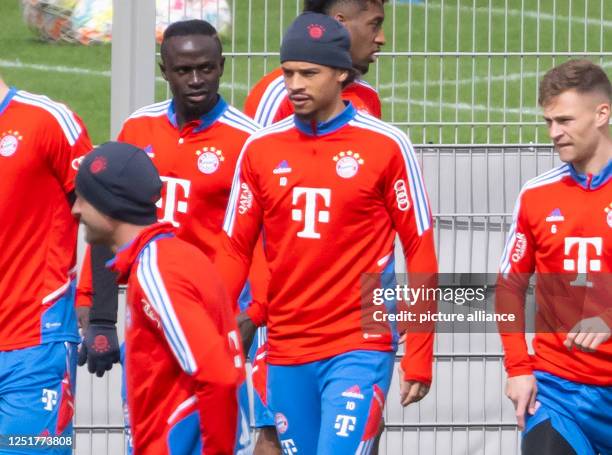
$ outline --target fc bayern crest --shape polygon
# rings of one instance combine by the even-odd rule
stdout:
[[[279,434],[283,434],[287,431],[288,427],[288,422],[284,414],[280,413],[276,413],[275,416],[275,425],[277,430]]]
[[[18,148],[19,142],[24,138],[16,131],[9,131],[4,133],[0,137],[0,156],[9,157],[15,154]]]
[[[364,164],[364,160],[360,158],[359,153],[355,153],[351,151],[341,152],[332,159],[336,162],[336,171],[338,175],[342,178],[347,179],[354,177],[358,172],[360,166]]]
[[[216,172],[219,168],[221,164],[224,160],[223,152],[220,150],[218,150],[214,147],[205,147],[195,153],[198,157],[197,164],[198,168],[202,173],[207,174],[212,174]]]

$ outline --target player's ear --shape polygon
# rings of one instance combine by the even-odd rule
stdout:
[[[225,57],[222,56],[220,60],[220,73],[219,77],[222,77],[224,73],[224,71]]]
[[[166,68],[163,62],[163,60],[161,60],[158,64],[163,78],[167,81],[168,80],[166,76]]]
[[[340,76],[339,78],[340,82],[344,82],[348,79],[349,73],[348,71],[344,70],[345,71],[341,71]]]
[[[609,102],[607,103],[602,103],[597,106],[596,111],[596,125],[598,129],[603,126],[608,127],[611,113],[611,106]]]
[[[345,15],[339,12],[332,17],[336,20],[345,26],[346,24],[347,19]]]

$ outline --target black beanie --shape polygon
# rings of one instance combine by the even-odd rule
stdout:
[[[345,27],[331,17],[320,13],[306,12],[298,16],[290,26],[283,37],[280,53],[281,63],[288,61],[302,61],[342,69],[352,69],[352,63],[350,52],[351,43],[349,34]]]
[[[157,220],[155,203],[160,199],[162,184],[159,175],[152,161],[143,150],[127,143],[115,142],[108,142],[101,145],[86,155],[79,167],[76,179],[76,190],[79,196],[83,198],[101,212],[114,219],[138,225],[154,224]]]

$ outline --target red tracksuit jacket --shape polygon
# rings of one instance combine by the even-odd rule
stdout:
[[[603,343],[595,353],[583,352],[575,348],[570,351],[563,345],[567,332],[580,320],[598,315],[612,328],[612,306],[609,301],[612,293],[612,160],[598,176],[581,176],[567,163],[527,182],[520,193],[514,215],[514,220],[502,259],[496,301],[498,312],[518,314],[518,323],[499,324],[505,355],[505,366],[509,376],[530,374],[535,370],[545,371],[569,380],[582,383],[612,386],[612,340]],[[529,277],[536,272],[536,302],[538,309],[536,320],[533,357],[529,355],[523,329],[525,294]]]
[[[118,282],[128,285],[126,325],[126,363],[127,393],[135,453],[148,455],[178,453],[192,453],[195,447],[203,454],[233,454],[238,415],[237,392],[238,384],[244,379],[243,360],[233,312],[225,290],[211,263],[198,248],[176,237],[171,223],[158,223],[147,228],[132,242],[120,250],[108,266],[119,275]]]
[[[403,244],[409,274],[431,274],[437,271],[430,209],[419,165],[406,135],[374,117],[358,112],[350,103],[341,114],[315,129],[292,117],[258,132],[248,140],[239,159],[224,225],[228,237],[224,245],[225,253],[218,252],[215,263],[233,297],[241,291],[258,233],[263,226],[265,251],[271,274],[267,305],[251,305],[248,313],[256,323],[268,322],[268,360],[270,364],[292,365],[318,360],[356,349],[391,351],[395,340],[391,330],[381,333],[369,333],[362,325],[362,278],[365,273],[377,274],[394,271],[393,245],[397,232]],[[433,333],[412,333],[408,336],[404,366],[407,378],[427,382],[431,380]]]

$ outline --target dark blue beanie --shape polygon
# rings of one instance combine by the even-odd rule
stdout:
[[[320,13],[306,12],[298,16],[290,26],[283,37],[280,53],[281,63],[288,61],[302,61],[342,69],[352,69],[352,63],[350,52],[351,43],[349,34],[345,27],[331,17]]]
[[[154,224],[157,220],[155,203],[160,199],[162,184],[159,175],[152,161],[143,150],[127,143],[115,142],[108,142],[101,145],[86,155],[79,167],[76,179],[76,190],[79,196],[83,198],[101,212],[114,219],[138,225]]]

